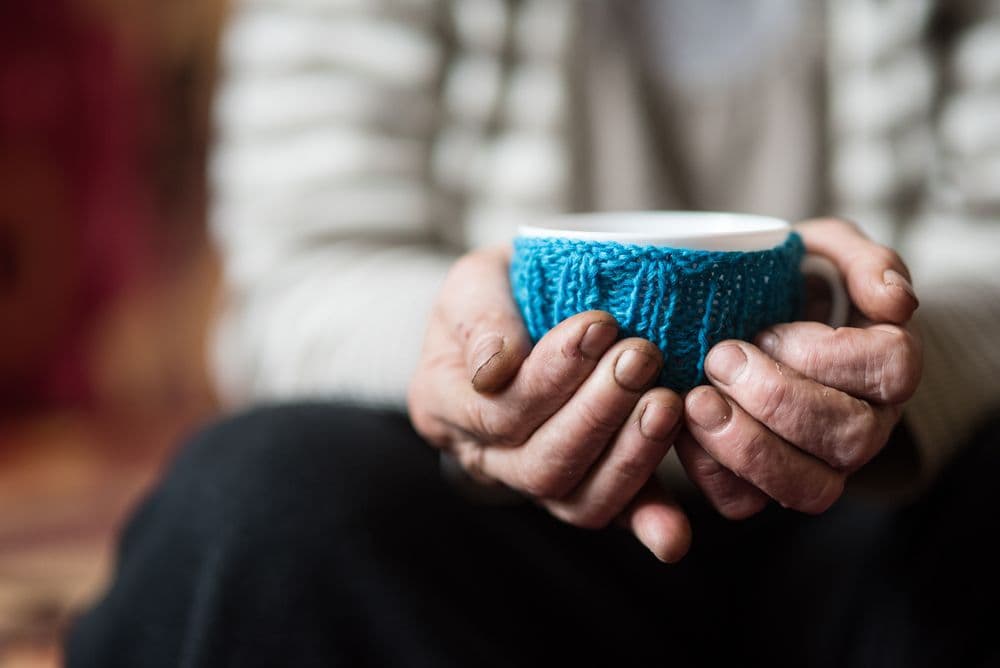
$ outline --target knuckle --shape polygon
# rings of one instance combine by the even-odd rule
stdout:
[[[497,417],[494,411],[487,410],[482,402],[470,397],[468,400],[468,405],[465,414],[467,417],[467,425],[464,427],[469,431],[480,436],[493,438],[496,435],[497,427],[496,423]]]
[[[882,353],[866,356],[864,361],[863,370],[863,386],[865,395],[871,397],[877,401],[885,401],[884,397],[886,389],[886,361],[887,355]]]
[[[922,349],[915,336],[897,327],[890,343],[890,349],[881,366],[879,382],[876,395],[880,401],[892,403],[902,402],[910,398],[918,386],[922,370]]]
[[[828,357],[825,351],[819,346],[809,346],[802,351],[802,366],[801,370],[806,376],[815,377],[819,376],[824,369],[829,366]],[[830,349],[838,346],[837,336],[836,332],[831,339]]]
[[[777,378],[771,378],[760,383],[753,391],[758,408],[757,413],[761,421],[765,423],[771,423],[783,411],[788,399],[789,391],[789,385],[785,378],[779,374]]]
[[[696,453],[683,457],[685,467],[691,479],[699,487],[716,510],[727,519],[734,520],[746,519],[763,509],[768,501],[766,496],[748,485],[706,453]],[[695,445],[685,444],[685,449],[699,447]]]
[[[829,329],[829,339],[820,341],[818,345],[811,349],[811,352],[819,352],[820,345],[838,350],[850,350],[854,348],[856,344],[856,330],[849,327],[839,327]],[[817,360],[822,358],[817,356]]]
[[[829,464],[839,471],[853,471],[860,467],[872,457],[880,444],[878,442],[878,422],[873,408],[864,401],[853,400],[851,410],[852,414],[841,422],[843,428],[833,436],[837,439],[830,449]]]
[[[599,435],[607,435],[616,431],[621,427],[622,419],[603,406],[588,402],[582,402],[576,409],[577,418],[585,428],[587,433]]]
[[[734,449],[733,457],[734,461],[733,470],[739,477],[746,479],[753,479],[760,471],[766,457],[767,441],[765,432],[761,429],[753,429],[749,435],[742,440]]]
[[[492,435],[492,444],[507,447],[520,446],[530,438],[533,426],[522,417],[516,417],[504,411],[498,411],[497,426]]]
[[[802,497],[792,508],[806,514],[817,515],[826,511],[840,498],[844,490],[846,477],[841,474],[827,476],[823,484],[814,490],[806,489]]]
[[[688,462],[686,467],[690,476],[707,494],[722,496],[732,481],[732,474],[714,459],[706,454],[700,454]]]
[[[616,479],[624,486],[633,483],[640,482],[644,483],[646,478],[651,474],[650,467],[649,454],[643,451],[637,451],[621,458],[613,464]]]
[[[687,471],[692,479],[707,493],[721,488],[723,481],[727,476],[727,472],[724,467],[709,455],[698,453],[697,457],[692,457],[689,462],[685,462]]]
[[[867,444],[856,438],[848,438],[830,448],[830,454],[827,458],[827,462],[834,468],[841,471],[852,471],[861,466],[865,458],[864,454],[868,449]]]
[[[469,417],[469,430],[487,442],[499,445],[508,445],[512,446],[521,444],[525,439],[524,431],[526,427],[524,420],[513,419],[512,413],[501,409],[493,403],[484,402],[476,397],[471,397],[469,408],[466,413]]]
[[[766,503],[766,497],[756,493],[730,472],[713,460],[706,458],[696,464],[694,474],[704,492],[718,512],[728,519],[733,520],[745,519],[760,511]]]

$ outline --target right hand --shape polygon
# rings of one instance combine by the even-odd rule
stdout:
[[[579,527],[600,528],[618,519],[661,561],[674,562],[684,556],[691,542],[691,529],[685,514],[661,489],[653,473],[673,442],[682,423],[682,401],[672,390],[652,387],[662,365],[658,348],[643,339],[631,338],[616,342],[619,328],[611,315],[601,311],[582,312],[561,322],[533,347],[512,295],[508,276],[509,246],[472,252],[457,261],[446,279],[431,315],[420,361],[408,393],[409,414],[417,431],[432,444],[454,455],[468,473],[481,482],[503,484],[530,497],[558,518]]]

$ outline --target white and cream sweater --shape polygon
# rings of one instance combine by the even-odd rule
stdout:
[[[216,106],[218,134],[213,159],[213,231],[225,258],[228,291],[213,353],[220,389],[231,403],[313,395],[400,406],[418,354],[428,308],[452,259],[469,247],[509,239],[518,220],[560,210],[690,208],[751,211],[798,219],[828,213],[855,218],[876,237],[901,249],[912,264],[922,302],[918,316],[925,335],[925,380],[907,415],[920,443],[924,477],[932,475],[975,425],[1000,404],[1000,9],[997,2],[909,0],[760,0],[753,4],[698,0],[242,0],[236,7],[223,44],[223,78]]]

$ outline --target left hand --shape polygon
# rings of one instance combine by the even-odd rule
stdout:
[[[798,322],[778,325],[759,333],[754,344],[727,340],[715,346],[706,358],[705,371],[710,384],[693,389],[685,400],[686,428],[675,445],[688,475],[721,514],[735,520],[759,513],[772,497],[785,507],[812,514],[824,512],[841,496],[847,476],[867,463],[883,448],[902,413],[902,405],[915,391],[922,371],[921,343],[906,325],[918,305],[906,266],[895,252],[868,239],[853,224],[837,219],[819,219],[796,226],[808,251],[829,257],[841,271],[849,294],[861,316],[851,326],[835,329],[817,322]]]

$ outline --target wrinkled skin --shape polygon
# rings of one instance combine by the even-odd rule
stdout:
[[[680,560],[691,545],[691,529],[685,514],[658,482],[654,470],[673,444],[691,480],[723,515],[736,519],[752,516],[772,500],[806,513],[821,513],[842,495],[845,479],[883,448],[921,374],[920,343],[906,325],[917,305],[906,267],[896,253],[867,239],[853,224],[826,218],[797,225],[808,251],[825,255],[839,267],[858,314],[852,326],[834,329],[813,321],[779,325],[759,334],[754,343],[725,341],[712,348],[704,366],[709,382],[683,396],[653,385],[663,360],[650,342],[632,337],[617,342],[618,327],[611,315],[599,310],[578,314],[558,324],[533,347],[511,296],[508,274],[509,246],[475,251],[457,261],[442,288],[430,318],[421,360],[410,386],[408,402],[412,424],[430,443],[453,454],[469,474],[485,484],[503,484],[528,496],[561,520],[580,527],[600,528],[615,520],[630,530],[661,561]]]

